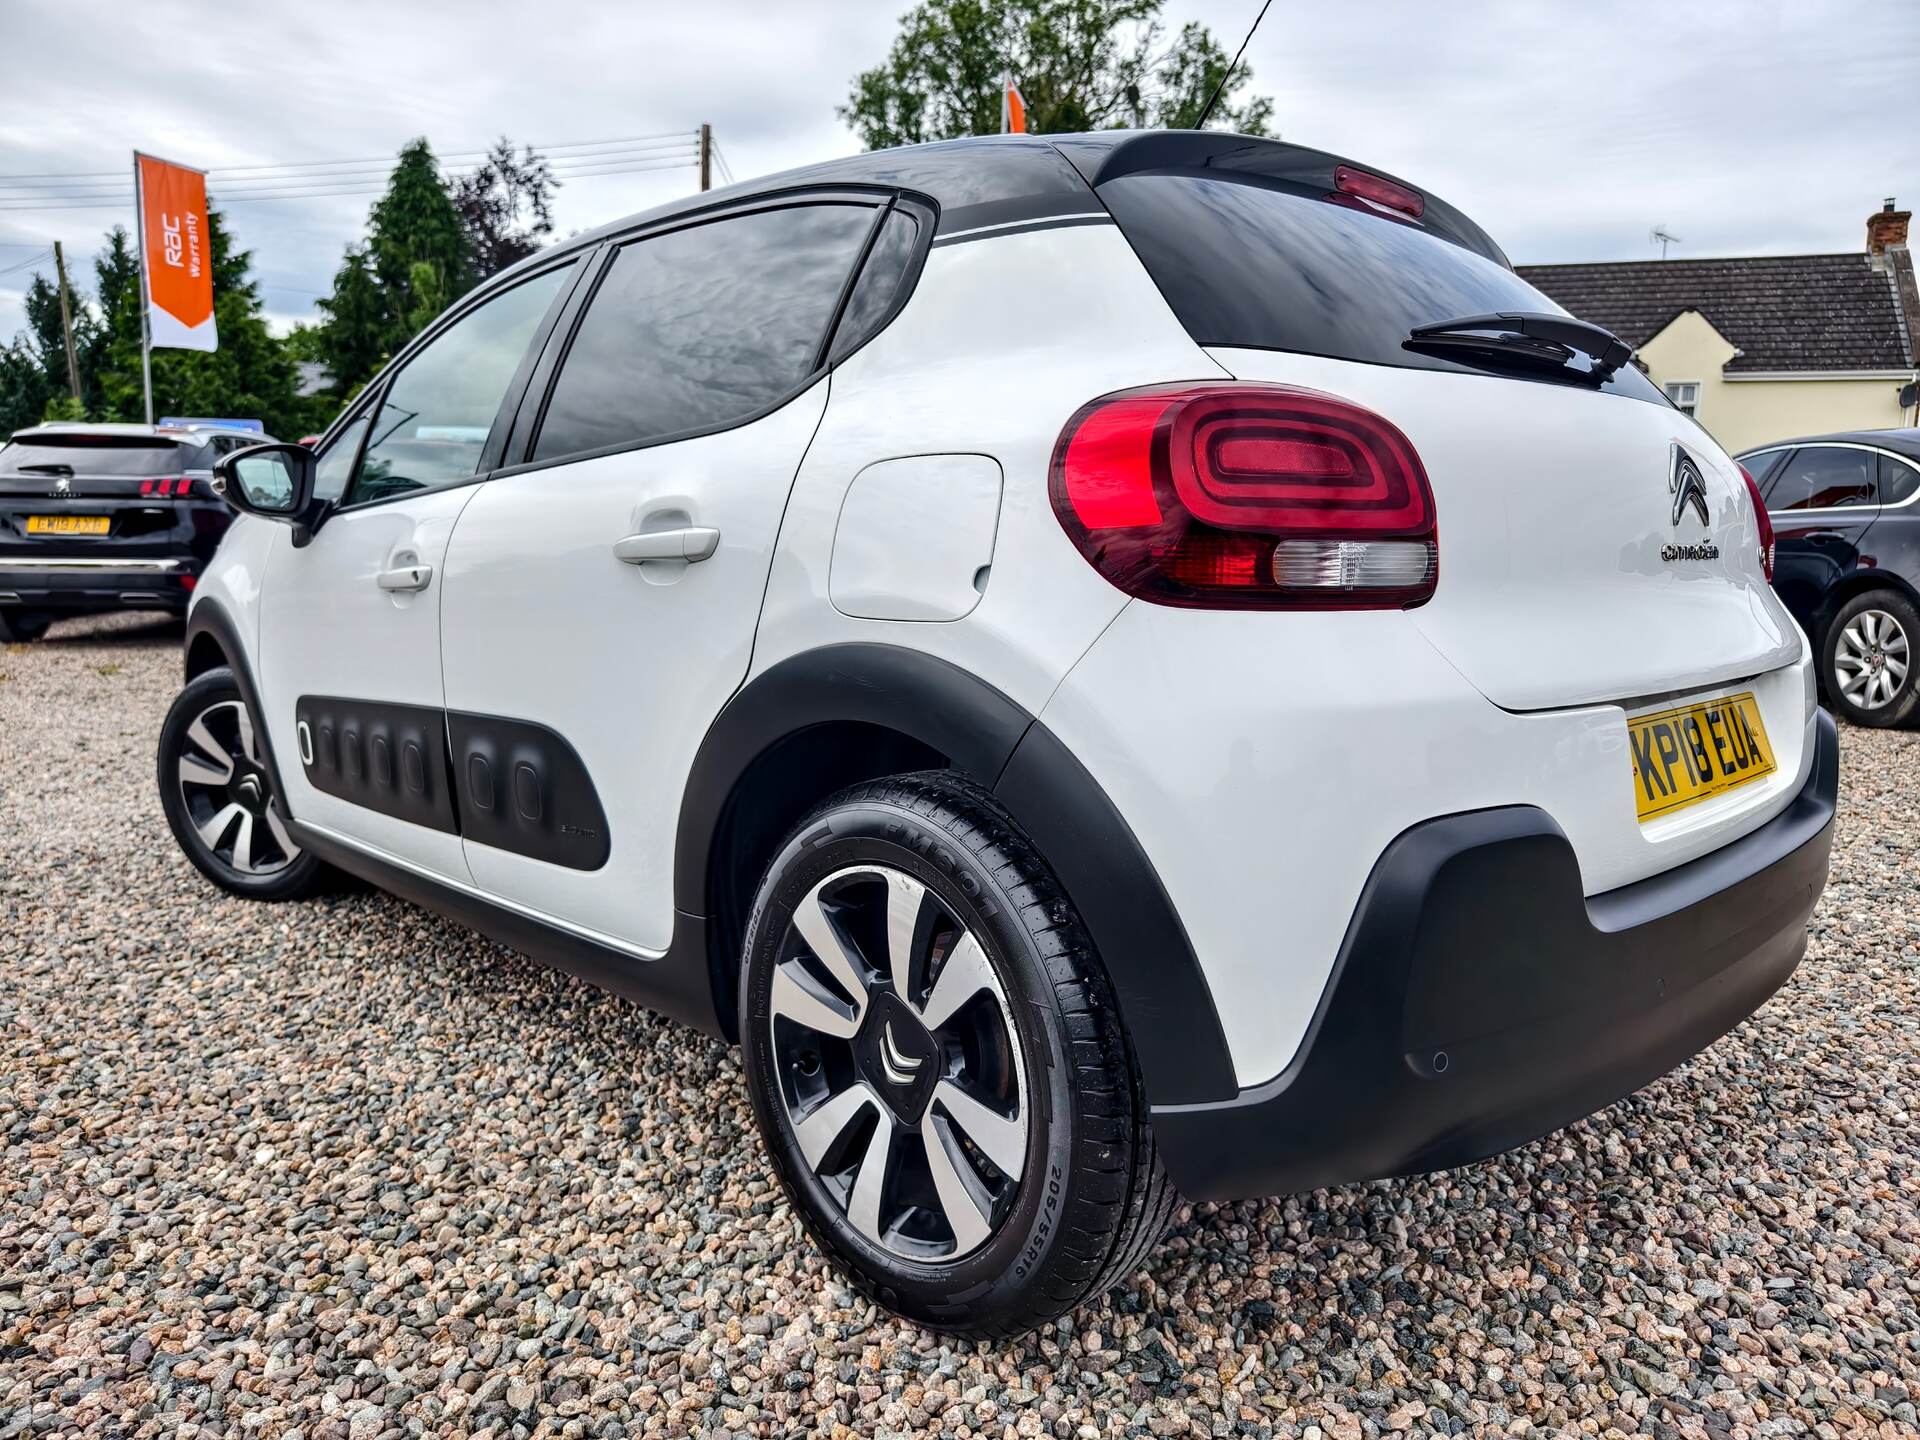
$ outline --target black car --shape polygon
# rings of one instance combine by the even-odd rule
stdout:
[[[1738,455],[1765,497],[1778,544],[1773,587],[1816,645],[1821,683],[1833,707],[1856,724],[1885,727],[1902,724],[1920,712],[1920,510],[1920,428],[1852,432],[1779,442]]]
[[[0,640],[30,640],[42,635],[54,619],[129,608],[184,612],[194,585],[234,515],[210,487],[215,460],[268,438],[255,431],[237,428],[111,424],[50,424],[17,431],[0,451]]]

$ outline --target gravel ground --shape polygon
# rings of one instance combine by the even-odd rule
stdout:
[[[1023,1344],[959,1348],[865,1306],[826,1269],[766,1175],[737,1064],[728,1051],[396,901],[367,891],[278,908],[221,898],[177,854],[153,796],[152,739],[178,679],[178,630],[128,618],[57,627],[48,641],[0,654],[0,1435],[482,1435],[1274,1435],[1349,1440],[1391,1432],[1728,1435],[1920,1433],[1920,1148],[1912,1111],[1920,1027],[1920,734],[1847,733],[1835,873],[1801,971],[1766,1011],[1677,1074],[1595,1118],[1497,1161],[1435,1177],[1186,1211],[1148,1273]]]

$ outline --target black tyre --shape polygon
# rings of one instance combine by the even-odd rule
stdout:
[[[0,642],[29,642],[42,638],[52,622],[53,616],[45,612],[26,610],[14,607],[0,608]]]
[[[760,884],[748,930],[739,1006],[749,1094],[778,1172],[811,1233],[865,1293],[892,1311],[930,1327],[978,1339],[1016,1335],[1056,1318],[1133,1272],[1165,1229],[1178,1197],[1157,1158],[1131,1052],[1105,975],[1077,915],[1031,843],[985,790],[939,771],[856,785],[824,803],[788,838]]]
[[[265,900],[297,899],[311,893],[325,876],[324,864],[296,844],[283,824],[256,724],[229,668],[221,667],[203,673],[187,684],[170,708],[160,734],[156,771],[163,809],[174,836],[193,864],[219,887],[241,897]]]
[[[1909,722],[1920,709],[1920,611],[1900,592],[1876,589],[1856,596],[1842,606],[1827,629],[1822,651],[1822,680],[1835,710],[1856,725],[1891,728]]]

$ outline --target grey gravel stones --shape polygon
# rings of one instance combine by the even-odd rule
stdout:
[[[960,1348],[876,1312],[826,1268],[768,1177],[734,1058],[723,1048],[391,899],[360,890],[292,906],[224,899],[177,855],[153,797],[152,739],[179,677],[178,631],[130,617],[58,626],[41,645],[0,649],[0,1435],[301,1437],[730,1435],[1287,1436],[1348,1440],[1392,1434],[1916,1435],[1920,1371],[1920,735],[1846,730],[1836,870],[1801,971],[1765,1011],[1681,1071],[1593,1119],[1495,1161],[1443,1175],[1186,1212],[1148,1271],[1068,1320],[1014,1345]]]

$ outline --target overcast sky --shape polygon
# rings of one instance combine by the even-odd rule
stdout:
[[[457,5],[259,2],[238,8],[164,0],[0,0],[0,273],[0,338],[21,327],[25,263],[57,237],[90,289],[92,255],[109,225],[132,222],[131,202],[93,199],[129,169],[133,148],[209,168],[377,158],[424,134],[441,154],[474,151],[501,133],[541,147],[692,131],[707,120],[738,179],[859,149],[834,112],[855,72],[883,58],[908,0],[700,0],[696,3],[465,0]],[[1647,231],[1657,223],[1683,238],[1676,256],[1851,251],[1862,247],[1866,215],[1888,195],[1920,200],[1912,105],[1920,69],[1920,5],[1908,0],[1632,0],[1628,3],[1275,1],[1246,56],[1286,138],[1375,164],[1446,197],[1484,225],[1518,263],[1654,257]],[[362,235],[370,194],[227,204],[276,324],[310,316],[347,243]],[[695,188],[692,166],[575,176],[558,195],[560,233],[600,223]],[[1258,9],[1257,0],[1167,0],[1168,29],[1198,18],[1232,49]],[[30,176],[98,174],[59,195],[90,198],[93,208],[25,209]]]

